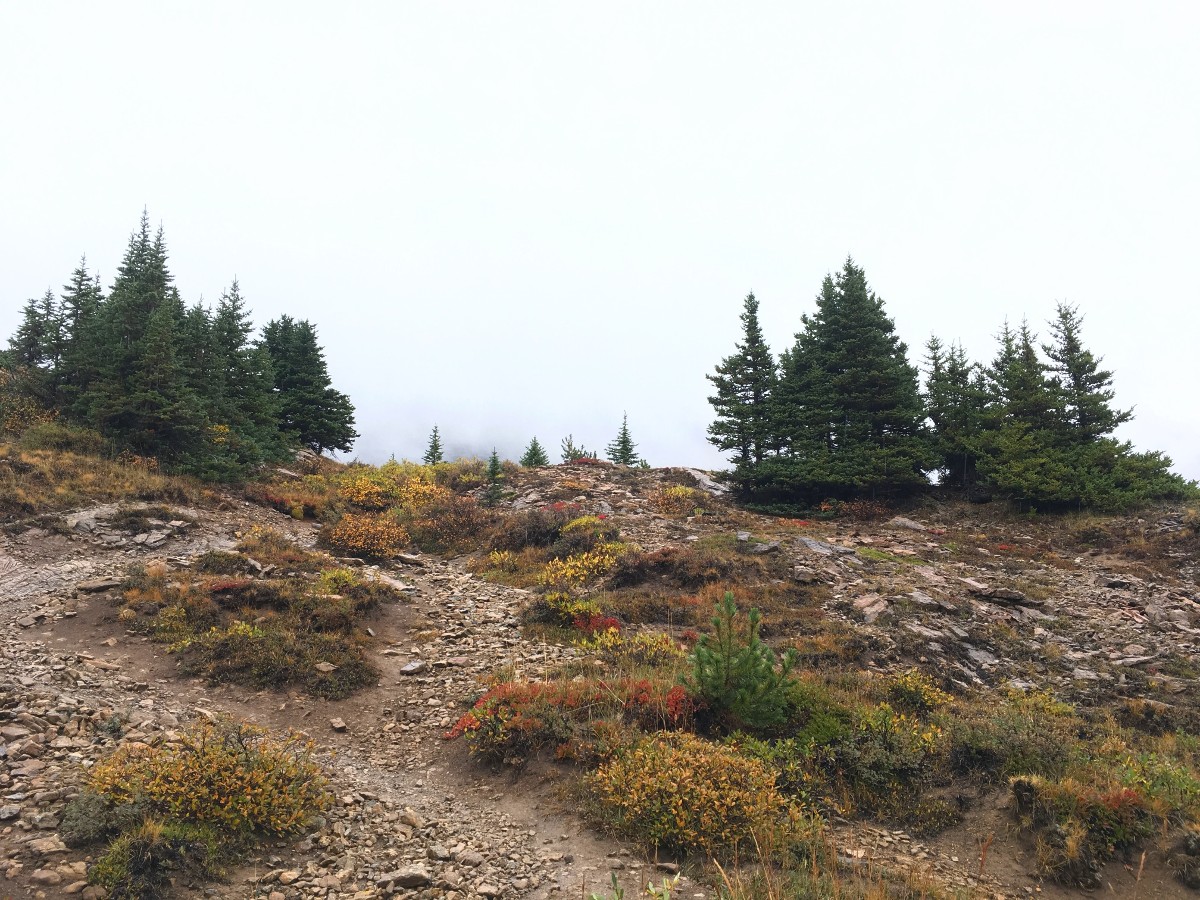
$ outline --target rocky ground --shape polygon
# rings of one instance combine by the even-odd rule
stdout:
[[[340,802],[298,842],[265,847],[222,884],[177,887],[183,896],[302,898],[585,896],[605,888],[613,871],[632,889],[675,868],[671,861],[653,862],[587,829],[573,813],[553,767],[495,774],[479,767],[443,735],[490,675],[504,671],[534,678],[573,651],[524,639],[515,616],[528,596],[521,590],[488,584],[466,572],[462,561],[409,556],[379,572],[402,583],[406,601],[386,607],[375,624],[380,683],[346,701],[321,701],[296,693],[256,693],[179,678],[165,648],[128,632],[116,621],[113,588],[129,564],[160,558],[181,566],[207,549],[231,547],[251,525],[268,524],[309,545],[315,528],[231,497],[215,509],[178,509],[135,533],[106,526],[116,507],[78,510],[32,527],[8,527],[0,541],[0,896],[100,896],[84,879],[88,858],[64,846],[56,832],[63,808],[91,764],[121,742],[160,743],[194,717],[228,713],[272,727],[301,729],[316,741]],[[648,549],[687,542],[713,530],[735,531],[758,552],[787,555],[798,580],[826,585],[825,614],[853,628],[869,645],[867,665],[886,671],[918,662],[950,672],[962,685],[1044,685],[1084,703],[1117,693],[1193,703],[1200,600],[1194,559],[1180,558],[1167,567],[1060,539],[1061,526],[930,505],[876,525],[782,523],[723,507],[720,515],[684,520],[658,515],[649,499],[665,480],[695,484],[693,475],[572,466],[522,473],[509,504],[518,508],[563,498],[613,517],[626,537]],[[1026,848],[1009,832],[999,795],[959,831],[925,843],[884,827],[834,822],[836,848],[846,867],[910,870],[984,897],[1072,893],[1037,881]],[[1142,876],[1143,896],[1184,896],[1165,868],[1150,866]],[[1168,512],[1128,526],[1149,537],[1183,527],[1178,515]],[[675,896],[710,897],[713,892],[695,872]],[[1114,892],[1130,891],[1134,875],[1110,866]],[[980,847],[987,842],[991,859],[980,874]]]

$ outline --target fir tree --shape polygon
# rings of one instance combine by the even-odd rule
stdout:
[[[1062,401],[1061,409],[1065,440],[1073,444],[1087,444],[1111,433],[1119,426],[1132,418],[1132,410],[1116,410],[1110,405],[1114,397],[1111,371],[1100,369],[1101,358],[1097,358],[1083,346],[1081,338],[1082,317],[1075,306],[1059,303],[1051,327],[1053,342],[1042,347],[1052,363],[1049,369]]]
[[[434,465],[444,461],[442,446],[438,427],[435,423],[431,433],[426,451],[423,457],[423,461],[425,465]]]
[[[98,278],[89,274],[84,256],[63,288],[60,305],[63,333],[62,374],[58,379],[59,405],[68,414],[77,415],[80,411],[74,407],[87,388],[96,379],[99,365],[100,348],[97,341],[96,324],[100,309],[104,301]]]
[[[549,465],[549,460],[545,450],[540,443],[535,435],[529,443],[520,459],[519,464],[524,467],[539,467]]]
[[[354,410],[348,397],[331,386],[323,351],[318,344],[314,327],[305,320],[296,321],[285,315],[267,324],[263,332],[263,343],[270,354],[280,405],[281,430],[315,452],[330,449],[348,451],[358,435],[354,428]]]
[[[969,361],[961,344],[954,343],[947,350],[936,336],[931,336],[926,346],[926,385],[924,397],[926,413],[933,427],[932,442],[944,483],[965,486],[975,482],[977,461],[984,424],[983,420],[986,392],[978,367]]]
[[[705,376],[713,385],[715,392],[708,400],[716,412],[716,420],[708,427],[708,441],[719,449],[735,451],[730,460],[739,472],[748,472],[752,466],[760,464],[768,453],[772,429],[771,402],[777,379],[775,360],[764,340],[758,318],[758,301],[752,292],[745,299],[741,316],[743,339],[735,345],[735,353],[721,361],[713,374]]]
[[[629,433],[627,414],[623,414],[622,427],[614,439],[606,448],[606,458],[615,464],[631,466],[638,464],[640,460],[636,452],[636,444]]]
[[[814,315],[804,316],[795,346],[785,355],[773,410],[774,444],[780,453],[755,469],[754,485],[759,492],[791,499],[869,495],[917,490],[926,484],[925,471],[934,464],[923,426],[924,416],[915,369],[907,360],[907,349],[895,334],[894,324],[884,311],[883,301],[870,291],[863,270],[849,259],[836,278],[825,278]]]
[[[493,448],[486,470],[486,488],[484,498],[485,506],[494,507],[499,503],[503,496],[502,483],[504,476],[501,462],[497,450]]]

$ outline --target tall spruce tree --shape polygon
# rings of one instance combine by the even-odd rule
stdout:
[[[315,327],[305,319],[297,321],[286,315],[268,323],[263,330],[263,343],[270,355],[280,406],[281,430],[317,453],[327,449],[348,451],[359,434],[354,429],[354,409],[348,397],[332,387],[322,349],[317,342]]]
[[[1050,324],[1053,341],[1042,346],[1051,363],[1049,369],[1061,400],[1061,414],[1065,440],[1073,444],[1087,444],[1112,433],[1117,427],[1132,418],[1132,410],[1115,410],[1110,403],[1115,396],[1112,389],[1113,373],[1099,368],[1103,358],[1097,358],[1083,346],[1081,336],[1083,317],[1076,306],[1058,303],[1055,318]]]
[[[63,333],[62,374],[58,379],[58,406],[69,415],[79,415],[75,406],[87,387],[97,377],[100,349],[97,342],[96,325],[99,312],[104,300],[98,277],[88,273],[86,257],[82,257],[60,296],[60,305]]]
[[[623,417],[622,425],[616,437],[606,447],[606,458],[615,464],[631,466],[638,465],[640,459],[636,451],[637,445],[632,439],[628,426],[628,417],[626,412]]]
[[[932,426],[932,445],[937,457],[943,483],[966,487],[975,481],[977,461],[984,424],[984,409],[987,397],[978,366],[968,360],[964,348],[957,342],[946,348],[936,336],[931,336],[926,345],[926,377],[924,398],[926,414]]]
[[[801,317],[803,326],[792,349],[784,357],[772,420],[776,431],[771,441],[781,452],[763,464],[754,482],[757,491],[785,499],[867,496],[913,491],[928,483],[924,473],[935,464],[923,426],[924,415],[915,368],[908,362],[906,345],[900,341],[880,299],[869,289],[864,271],[849,258],[836,278],[825,278],[814,315]]]
[[[708,398],[716,414],[716,420],[708,427],[708,441],[721,450],[733,451],[730,461],[735,465],[735,472],[745,476],[768,455],[772,430],[772,396],[778,378],[775,360],[763,337],[758,318],[759,303],[752,291],[745,298],[740,319],[742,323],[742,340],[735,344],[735,353],[718,363],[714,373],[706,376],[716,392]]]
[[[424,465],[435,465],[444,461],[442,446],[440,438],[438,426],[434,424],[423,459]]]
[[[536,436],[534,435],[519,461],[519,464],[524,467],[539,467],[549,465],[549,458],[543,446],[541,445]]]

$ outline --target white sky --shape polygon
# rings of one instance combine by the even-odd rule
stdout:
[[[1118,402],[1137,410],[1123,437],[1170,454],[1187,477],[1200,478],[1195,402],[1200,306],[1194,266],[1200,242],[1200,3],[1177,3],[405,3],[0,3],[0,333],[11,334],[22,301],[63,283],[83,251],[108,283],[144,205],[165,229],[177,282],[187,301],[214,300],[235,273],[259,323],[285,312],[316,322],[335,383],[357,403],[362,458],[418,457],[436,421],[451,451],[516,454],[534,433],[555,457],[561,436],[602,450],[628,410],[631,432],[652,464],[722,464],[703,436],[711,416],[705,374],[734,347],[742,297],[753,288],[774,350],[786,347],[826,274],[854,254],[917,357],[931,329],[989,359],[1000,322],[1026,315],[1042,330],[1058,299],[1078,303],[1086,313],[1085,340],[1115,370]]]

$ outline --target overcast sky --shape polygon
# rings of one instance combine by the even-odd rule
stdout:
[[[1118,402],[1137,411],[1121,434],[1142,448],[1166,450],[1187,477],[1200,478],[1197,408],[1200,296],[1195,268],[1200,240],[1200,3],[616,3],[24,3],[0,0],[0,329],[10,335],[24,299],[61,286],[83,252],[107,284],[144,206],[166,232],[174,275],[185,299],[213,301],[236,274],[259,323],[284,313],[316,322],[335,383],[357,404],[361,458],[418,457],[436,421],[450,451],[516,454],[534,433],[554,455],[563,435],[601,451],[628,410],[631,432],[652,464],[722,465],[704,435],[711,416],[705,374],[734,347],[742,298],[753,289],[773,349],[787,347],[826,275],[852,254],[886,304],[915,359],[931,330],[989,359],[1000,323],[1027,316],[1044,335],[1056,301],[1076,302],[1086,314],[1084,339],[1115,371]]]

